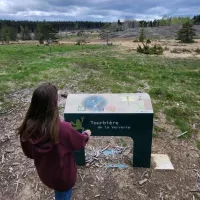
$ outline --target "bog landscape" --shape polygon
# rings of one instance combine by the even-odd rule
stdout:
[[[129,199],[142,200],[185,200],[200,199],[200,50],[200,15],[193,19],[184,18],[176,18],[164,19],[150,22],[130,20],[122,22],[104,23],[76,22],[72,23],[26,22],[0,21],[0,136],[0,200],[44,200],[53,199],[54,193],[40,182],[32,160],[25,157],[20,146],[19,140],[16,136],[16,129],[21,122],[30,103],[33,90],[41,83],[49,82],[57,85],[59,96],[59,106],[60,118],[64,120],[64,109],[68,94],[137,93],[146,93],[150,95],[154,115],[153,126],[152,154],[167,154],[175,170],[157,170],[152,158],[151,168],[132,167],[132,162],[134,141],[130,137],[102,136],[93,136],[86,147],[86,166],[78,166],[78,180],[73,192],[72,200],[89,200],[93,199],[110,200],[114,199],[125,200]],[[91,120],[91,125],[104,125],[104,120]],[[113,113],[116,108],[111,106],[107,108]],[[117,126],[118,121],[114,121],[113,127]],[[120,128],[126,126],[120,124]]]

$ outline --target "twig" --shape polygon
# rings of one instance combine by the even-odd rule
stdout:
[[[103,152],[109,148],[110,147],[110,143],[108,146],[101,150],[101,152]]]
[[[187,132],[187,131],[177,136],[176,137],[178,138],[186,134]]]
[[[12,149],[8,149],[4,152],[8,153],[12,153],[16,150],[14,148]]]
[[[198,170],[194,169],[191,170],[195,171],[193,172],[200,173]]]
[[[100,154],[99,150],[97,150],[96,153],[96,157],[98,158]]]
[[[200,193],[200,190],[195,190],[193,191],[189,191],[192,193]]]
[[[40,183],[37,183],[35,189],[36,192],[39,184]]]
[[[4,163],[5,157],[3,153],[2,158],[2,165]]]
[[[96,178],[98,179],[98,182],[100,180],[98,176],[96,174]]]
[[[145,171],[142,175],[140,179],[143,178],[143,177],[148,171],[149,170],[145,170]]]
[[[79,172],[79,175],[82,181],[83,181],[83,178]]]
[[[0,115],[9,114],[16,110],[18,107],[15,107],[15,108],[8,110],[0,112]]]
[[[26,173],[24,176],[24,178],[27,176],[28,172],[27,170]]]
[[[166,143],[166,144],[161,150],[165,149],[170,142],[170,141],[174,139],[179,138],[187,133],[187,131],[177,136],[170,138]]]

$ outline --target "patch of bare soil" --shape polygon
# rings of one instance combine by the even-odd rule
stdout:
[[[165,117],[162,113],[158,113],[158,117],[155,121],[155,126],[159,126],[165,130],[158,137],[153,139],[152,153],[156,154],[159,153],[167,154],[170,158],[175,169],[172,171],[165,171],[154,170],[152,165],[151,169],[135,168],[131,168],[132,148],[133,142],[128,138],[102,137],[93,137],[89,142],[86,149],[87,158],[89,163],[84,167],[79,167],[77,183],[73,191],[73,195],[72,200],[90,200],[94,199],[105,200],[162,200],[184,200],[199,199],[200,189],[200,165],[199,152],[195,146],[193,139],[188,140],[180,139],[176,137],[179,133],[175,128],[166,121]],[[33,161],[25,157],[22,152],[18,139],[15,135],[15,130],[23,118],[29,103],[32,93],[27,90],[22,90],[10,95],[10,100],[17,103],[14,110],[8,113],[0,116],[0,132],[1,130],[0,140],[0,200],[44,200],[53,199],[54,192],[41,183],[35,170]],[[65,101],[63,93],[66,94],[66,89],[59,92],[59,106],[63,107],[60,114],[62,119]],[[104,164],[125,163],[129,167],[122,169],[116,168],[106,168]],[[119,152],[113,155],[105,155],[100,151],[106,148],[111,149],[115,148]]]
[[[149,45],[155,45],[153,44],[160,45],[165,49],[163,56],[163,57],[170,58],[200,58],[200,54],[194,51],[200,47],[200,40],[195,40],[195,43],[189,44],[185,44],[179,43],[175,40],[153,40],[151,44]],[[113,40],[113,44],[116,45],[118,45],[125,49],[125,48],[129,51],[136,51],[138,46],[143,44],[139,42],[133,42],[133,39],[131,38],[127,38],[129,39],[123,39]],[[177,50],[176,54],[175,52],[174,54],[173,50]]]

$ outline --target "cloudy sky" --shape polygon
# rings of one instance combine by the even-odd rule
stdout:
[[[47,20],[51,21],[54,20],[58,21],[59,20],[74,21],[78,20],[85,21],[85,20],[92,21],[115,21],[118,19],[124,20],[125,19],[133,19],[142,20],[140,19],[151,20],[157,18],[161,18],[164,16],[191,16],[200,14],[200,0],[0,0],[0,19],[28,20]]]

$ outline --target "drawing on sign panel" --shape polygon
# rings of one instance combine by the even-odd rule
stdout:
[[[133,96],[121,96],[123,97],[119,97],[121,98],[121,102],[128,102],[128,104],[129,106],[131,102],[133,106],[134,105],[135,105],[137,110],[144,110],[145,109],[143,100],[142,100],[140,95],[139,98],[134,96]]]
[[[118,109],[116,107],[112,105],[109,105],[104,109],[111,112],[114,112]]]
[[[83,105],[79,105],[78,107],[78,111],[86,111],[86,109]]]
[[[104,109],[107,103],[105,98],[101,96],[100,96],[92,95],[94,96],[90,96],[84,99],[83,104],[83,105],[85,108],[90,110],[91,111],[100,111],[98,112],[104,111]]]
[[[120,97],[122,102],[128,102],[128,106],[130,102],[133,102],[137,100],[136,97],[132,96],[131,97],[129,96],[124,96]]]
[[[145,102],[138,101],[140,102],[136,102],[138,103],[136,104],[140,110],[145,110],[144,103]]]
[[[82,117],[80,121],[80,119],[77,119],[75,123],[71,121],[72,122],[70,122],[72,126],[73,126],[75,130],[80,130],[84,131],[84,129],[82,125],[84,120],[84,117]]]

